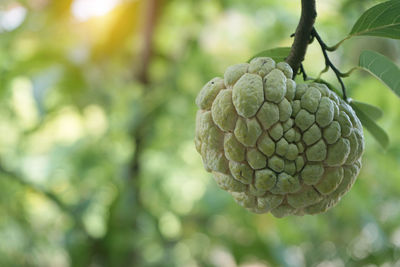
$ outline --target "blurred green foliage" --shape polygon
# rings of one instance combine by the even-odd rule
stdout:
[[[283,0],[242,1],[238,0],[128,0],[122,1],[22,0],[1,0],[0,8],[0,266],[332,266],[400,266],[400,106],[397,98],[378,81],[360,72],[345,80],[351,98],[379,106],[385,112],[379,122],[390,134],[391,144],[386,153],[366,132],[366,147],[361,174],[354,187],[335,208],[322,215],[276,219],[270,215],[254,215],[239,207],[225,191],[218,189],[210,174],[206,173],[193,144],[195,111],[194,98],[205,82],[221,73],[230,64],[246,61],[257,52],[279,46],[289,46],[299,15],[299,1]],[[338,0],[334,1],[318,1],[318,17],[316,27],[328,44],[334,44],[346,35],[356,19],[365,9],[379,2],[370,0]],[[399,41],[374,38],[357,38],[347,42],[332,55],[334,62],[343,70],[356,65],[360,51],[365,48],[377,50],[399,63],[400,49]],[[316,76],[324,65],[319,47],[315,43],[310,48],[304,64],[309,75]],[[328,74],[323,77],[335,84],[334,75]]]

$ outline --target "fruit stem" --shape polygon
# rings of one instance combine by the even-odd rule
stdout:
[[[300,19],[294,35],[294,39],[289,56],[286,58],[286,62],[292,67],[293,71],[293,78],[295,77],[305,56],[310,40],[311,34],[316,17],[317,16],[315,0],[301,0],[301,6],[302,10]]]

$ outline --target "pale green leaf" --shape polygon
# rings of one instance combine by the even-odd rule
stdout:
[[[267,50],[265,50],[257,54],[250,58],[248,62],[257,57],[269,57],[273,59],[273,60],[277,62],[281,62],[285,60],[285,58],[289,55],[291,47],[279,47],[279,48],[275,48]]]
[[[348,38],[355,36],[362,36],[360,35],[373,36],[384,37],[389,38],[400,39],[400,0],[391,0],[374,6],[366,11],[357,21],[353,27],[350,33]]]
[[[390,60],[384,56],[376,52],[372,51],[363,51],[360,56],[359,62],[359,66],[366,70],[376,77],[389,87],[398,96],[400,96],[400,71],[399,67]]]
[[[385,150],[388,146],[389,144],[389,137],[387,133],[378,125],[366,114],[362,111],[356,106],[353,105],[353,108],[356,113],[362,124],[371,134]]]
[[[353,108],[355,106],[371,118],[371,119],[376,120],[380,119],[383,115],[383,113],[381,109],[375,106],[371,105],[370,104],[354,100],[352,100],[350,104]]]

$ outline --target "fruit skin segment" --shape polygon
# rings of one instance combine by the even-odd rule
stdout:
[[[317,214],[326,211],[338,203],[343,195],[349,191],[356,179],[361,167],[361,159],[364,148],[363,130],[360,122],[352,108],[324,85],[316,83],[297,84],[291,79],[293,72],[289,65],[284,62],[277,63],[269,57],[254,58],[250,63],[237,64],[227,68],[223,78],[217,77],[208,82],[201,90],[196,99],[197,106],[195,144],[197,150],[201,155],[205,169],[212,173],[218,186],[230,193],[238,204],[255,213],[271,213],[277,217],[292,215]]]

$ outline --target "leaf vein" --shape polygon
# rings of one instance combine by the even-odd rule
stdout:
[[[362,35],[369,32],[383,29],[394,26],[400,26],[400,21],[399,23],[391,24],[389,24],[373,28],[369,28],[362,31],[351,34],[350,36],[355,36]]]
[[[379,14],[375,16],[376,17],[372,20],[371,21],[367,27],[368,28],[378,19],[387,11],[391,8],[390,4],[388,7]]]

